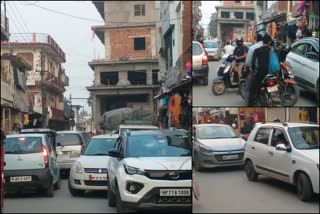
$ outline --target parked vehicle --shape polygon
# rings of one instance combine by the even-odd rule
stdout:
[[[5,185],[4,170],[5,163],[4,159],[5,155],[4,148],[4,141],[6,137],[5,133],[4,133],[1,128],[0,148],[1,146],[0,157],[1,173],[1,200],[0,198],[1,202],[1,212],[2,214],[2,210],[4,203],[4,183]]]
[[[32,190],[44,191],[47,196],[52,197],[54,194],[54,189],[60,189],[61,183],[59,166],[56,160],[56,154],[46,134],[18,134],[14,135],[8,135],[5,141],[5,160],[6,164],[4,171],[6,183],[5,188],[5,192],[16,192]]]
[[[42,134],[46,134],[48,137],[49,141],[53,147],[53,148],[56,153],[56,138],[57,132],[55,130],[44,128],[31,128],[29,129],[21,129],[19,133],[22,134],[33,134],[37,133]]]
[[[245,142],[234,130],[231,126],[222,124],[200,124],[193,126],[193,150],[194,166],[197,171],[201,171],[201,169],[206,168],[210,168],[230,166],[241,166],[245,163],[243,161]]]
[[[152,121],[148,120],[124,120],[124,122],[123,123],[119,125],[119,130],[115,133],[121,134],[126,131],[129,130],[133,131],[144,130],[157,130],[160,128],[156,126],[154,126]]]
[[[224,92],[226,88],[234,88],[238,87],[239,83],[238,78],[238,74],[233,71],[233,60],[236,58],[232,55],[229,55],[226,60],[222,62],[218,68],[217,75],[218,73],[218,75],[213,81],[211,89],[214,94],[217,95],[222,95]]]
[[[185,139],[175,135],[174,131],[162,130],[151,130],[147,131],[128,131],[123,133],[118,139],[115,145],[114,149],[108,150],[111,157],[109,161],[108,173],[109,177],[109,189],[108,202],[110,206],[117,206],[117,210],[120,214],[131,209],[150,208],[187,208],[191,213],[192,201],[191,189],[192,177],[191,150],[190,145]]]
[[[300,123],[263,123],[265,124],[260,124],[255,127],[248,138],[245,150],[245,170],[248,180],[253,181],[257,180],[259,174],[265,175],[292,184],[296,186],[299,199],[303,201],[308,201],[312,199],[313,193],[319,194],[319,125]]]
[[[289,67],[295,80],[299,86],[303,88],[316,94],[319,103],[319,38],[308,37],[297,41],[291,45],[291,51],[287,54],[286,59],[286,63]]]
[[[61,170],[65,171],[69,171],[72,166],[76,160],[76,159],[80,157],[81,152],[85,147],[89,139],[89,136],[87,132],[81,131],[59,131],[56,138],[57,144],[57,151],[58,155],[57,159],[60,166]]]
[[[287,107],[293,106],[297,102],[299,98],[299,89],[296,84],[292,75],[288,67],[285,63],[281,62],[280,71],[275,74],[268,74],[262,81],[258,90],[258,94],[256,97],[255,104],[258,106],[272,106],[278,104]],[[240,82],[240,94],[243,99],[247,101],[248,97],[247,82],[247,75],[243,75],[243,79]]]
[[[71,168],[70,173],[68,184],[68,188],[70,193],[74,196],[78,196],[83,194],[87,190],[108,190],[107,182],[108,178],[107,170],[109,160],[108,151],[109,150],[114,147],[115,142],[119,135],[107,134],[105,135],[98,135],[91,138],[82,154],[76,161]]]
[[[222,52],[221,43],[217,40],[205,40],[204,42],[205,50],[208,54],[209,59],[212,58],[215,60],[220,60],[222,56]]]
[[[202,85],[208,85],[208,74],[209,70],[208,63],[208,57],[204,50],[199,42],[193,41],[192,44],[192,75],[194,80],[200,80]]]

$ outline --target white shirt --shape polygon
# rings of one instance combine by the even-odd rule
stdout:
[[[246,55],[245,65],[250,66],[251,66],[251,63],[254,51],[255,50],[258,48],[262,47],[263,45],[263,41],[259,41],[259,42],[253,45],[249,48],[247,56]]]
[[[235,47],[231,45],[226,45],[224,48],[224,52],[229,55],[232,55],[234,51]]]

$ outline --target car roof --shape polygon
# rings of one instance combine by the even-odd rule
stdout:
[[[27,134],[17,134],[7,135],[6,138],[10,138],[23,137],[42,137],[46,135],[45,133],[41,134],[42,133],[29,133]]]
[[[76,131],[68,130],[66,131],[60,131],[56,132],[59,134],[66,133],[77,133],[75,134],[83,133],[87,133],[84,131]]]
[[[146,135],[159,134],[170,134],[174,135],[175,132],[172,130],[140,130],[138,131],[130,131],[130,136]]]
[[[215,123],[211,124],[212,123],[208,124],[197,124],[192,126],[196,127],[200,127],[211,126],[215,126],[228,127],[232,127],[230,125],[226,124],[221,124]]]
[[[110,138],[118,138],[119,136],[119,134],[104,134],[102,135],[97,135],[92,137],[91,139],[95,139]]]
[[[257,126],[270,126],[287,127],[303,127],[301,126],[308,127],[319,127],[319,125],[317,124],[304,123],[298,122],[283,122],[285,123],[277,122],[269,122],[265,123],[262,123]]]
[[[308,43],[313,45],[317,48],[318,48],[317,52],[318,50],[319,52],[319,39],[312,37],[306,37],[304,38],[303,38],[293,43],[292,46],[293,47],[299,44],[304,43]]]
[[[55,130],[43,128],[32,128],[28,129],[24,129],[20,130],[20,133],[25,133],[23,134],[32,133],[57,133]]]
[[[125,125],[123,124],[118,126],[120,127],[118,128],[147,128],[160,129],[156,126],[152,125],[139,125],[135,124],[131,125],[127,124],[129,125],[125,124]]]

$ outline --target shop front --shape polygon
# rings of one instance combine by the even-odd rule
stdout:
[[[238,119],[238,126],[241,134],[248,134],[249,131],[249,134],[254,127],[256,123],[261,122],[266,122],[266,108],[239,108]]]

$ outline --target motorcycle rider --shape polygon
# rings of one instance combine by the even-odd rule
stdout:
[[[248,106],[252,106],[254,101],[255,96],[261,82],[268,73],[269,71],[269,57],[271,40],[272,40],[270,36],[266,34],[263,38],[263,46],[259,48],[258,48],[254,51],[251,64],[252,74],[253,74],[250,86],[248,90],[249,91],[248,102]]]
[[[263,37],[267,34],[266,33],[265,31],[259,31],[256,36],[256,40],[257,40],[256,44],[253,45],[249,48],[247,56],[246,55],[245,65],[249,67],[251,66],[251,62],[254,50],[263,46],[263,40],[262,42]]]
[[[224,52],[229,55],[232,55],[234,51],[235,47],[231,45],[231,41],[229,40],[228,39],[227,44],[224,48]]]
[[[234,50],[233,55],[235,56],[235,60],[234,65],[233,67],[234,71],[238,73],[238,78],[239,84],[240,86],[241,73],[243,66],[244,66],[246,57],[248,52],[248,48],[243,44],[243,38],[240,36],[239,35],[236,39],[236,45],[237,45]]]

